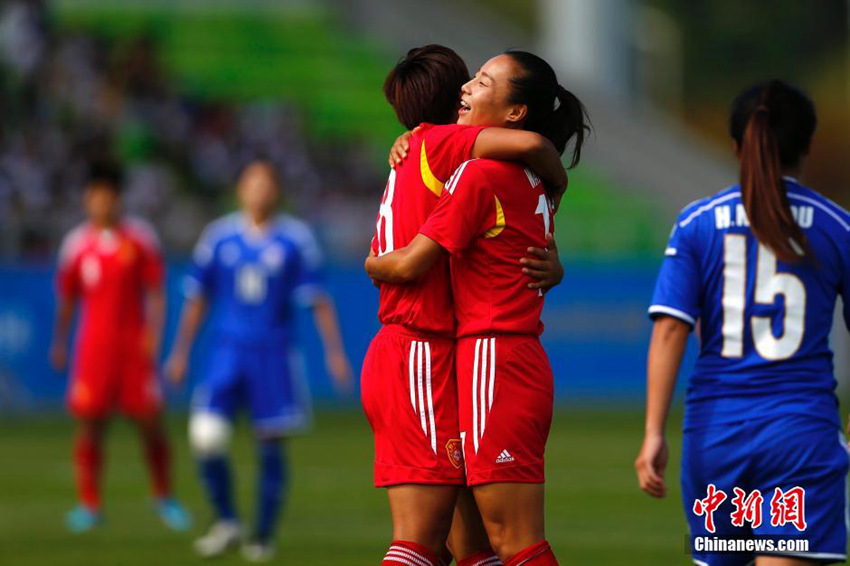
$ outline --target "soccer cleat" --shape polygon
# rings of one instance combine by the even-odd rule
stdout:
[[[81,504],[76,507],[67,513],[66,518],[66,527],[73,533],[81,533],[88,532],[103,523],[103,517],[99,511]]]
[[[240,543],[242,540],[242,530],[238,522],[231,520],[220,520],[213,524],[207,534],[199,538],[194,541],[194,549],[198,555],[209,558],[219,556],[223,554]]]
[[[275,554],[275,548],[273,544],[269,542],[260,542],[255,540],[243,545],[242,550],[243,557],[246,561],[256,563],[268,562],[272,560]]]
[[[179,502],[172,498],[158,498],[155,504],[155,509],[161,520],[168,528],[177,531],[184,531],[190,528],[192,521],[191,516],[186,509],[181,506]]]

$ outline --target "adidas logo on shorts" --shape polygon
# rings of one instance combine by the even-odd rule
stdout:
[[[512,462],[516,459],[506,450],[503,450],[500,454],[496,459],[496,463],[498,464]]]

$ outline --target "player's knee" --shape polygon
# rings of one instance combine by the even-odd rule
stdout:
[[[227,451],[232,433],[232,426],[227,419],[217,414],[206,412],[192,414],[189,424],[189,430],[190,444],[195,455],[200,458],[205,458],[224,455]]]
[[[509,557],[513,555],[509,552],[512,550],[512,546],[503,523],[491,523],[487,525],[487,531],[491,547],[499,557]]]

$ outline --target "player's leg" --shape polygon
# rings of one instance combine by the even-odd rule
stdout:
[[[169,528],[180,531],[188,529],[191,525],[191,516],[173,495],[171,478],[172,466],[170,442],[165,431],[161,416],[158,412],[148,416],[134,418],[142,443],[144,457],[148,467],[151,480],[151,485],[156,511],[163,523]]]
[[[286,456],[284,439],[309,427],[312,419],[309,395],[298,352],[290,348],[287,340],[276,340],[265,344],[254,344],[246,354],[245,364],[247,393],[257,446],[258,466],[256,516],[251,538],[243,548],[243,556],[250,561],[267,561],[275,554],[274,543],[280,518],[283,512],[289,486],[288,475],[288,460]]]
[[[67,527],[74,532],[85,532],[96,526],[102,521],[101,510],[101,496],[100,492],[103,461],[103,443],[107,426],[106,418],[92,418],[79,418],[74,443],[74,466],[79,505],[66,516]]]
[[[254,537],[255,545],[252,552],[262,554],[263,546],[269,546],[274,537],[276,525],[284,508],[288,493],[289,475],[289,466],[286,441],[282,438],[277,436],[257,438],[258,466],[257,497]],[[247,553],[251,552],[251,548],[246,548]]]
[[[457,394],[454,376],[454,349],[452,341],[427,339],[394,327],[384,327],[371,344],[365,360],[361,377],[362,403],[375,437],[375,486],[387,488],[393,522],[393,540],[384,559],[386,564],[395,564],[406,559],[417,563],[440,564],[453,516],[457,490],[463,483],[463,461],[457,421]]]
[[[192,407],[189,423],[189,440],[207,498],[212,508],[214,521],[207,533],[195,541],[194,546],[197,553],[206,557],[218,556],[242,541],[242,531],[233,498],[233,480],[229,457],[229,448],[233,430],[232,417],[240,397],[238,358],[234,346],[222,340],[210,361],[209,372],[193,393]]]
[[[553,379],[545,353],[536,338],[499,336],[462,339],[458,344],[458,384],[460,409],[460,426],[463,434],[468,483],[472,489],[493,549],[504,564],[558,564],[545,539],[543,503],[544,499],[544,453],[552,418]]]
[[[393,540],[398,541],[412,541],[424,546],[435,554],[439,554],[446,542],[450,526],[450,521],[456,501],[457,491],[456,486],[439,486],[410,484],[392,486],[387,488],[393,526]]]
[[[821,563],[815,561],[793,558],[769,556],[758,556],[755,562],[756,566],[816,566]]]
[[[85,532],[95,527],[102,521],[100,488],[103,463],[103,444],[111,408],[110,383],[110,369],[103,356],[98,356],[93,344],[83,342],[75,356],[67,399],[68,409],[77,422],[73,450],[75,478],[78,495],[79,505],[66,515],[66,524],[72,532]]]
[[[161,389],[156,377],[153,364],[145,352],[138,350],[135,358],[128,356],[120,373],[120,381],[119,401],[122,412],[135,423],[141,439],[144,457],[150,474],[152,491],[155,501],[155,509],[166,526],[176,530],[184,530],[189,528],[191,520],[189,515],[173,497],[171,479],[171,469],[172,465],[170,444],[162,420],[162,400]]]
[[[546,549],[539,545],[545,542],[544,515],[544,485],[531,483],[493,483],[474,487],[473,491],[491,544],[496,553],[505,563],[525,550],[533,548],[544,553]],[[529,564],[555,564],[553,556],[551,561],[536,561]]]
[[[170,444],[162,420],[162,399],[161,388],[156,377],[154,365],[143,350],[139,349],[127,356],[119,375],[120,379],[119,402],[123,413],[135,423],[142,442],[143,454],[150,474],[152,491],[155,501],[155,509],[166,526],[176,530],[184,530],[189,528],[191,521],[190,515],[173,497],[171,478],[172,464]]]
[[[489,538],[473,495],[470,489],[465,488],[459,491],[450,533],[448,538],[447,545],[458,566],[496,566],[502,564],[493,550],[490,543]]]

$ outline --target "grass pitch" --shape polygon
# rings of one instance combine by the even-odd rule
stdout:
[[[56,416],[2,419],[0,428],[0,565],[29,566],[118,566],[188,565],[205,563],[192,553],[191,542],[206,526],[209,514],[187,446],[184,415],[172,415],[169,421],[173,433],[178,495],[195,515],[195,527],[188,533],[172,533],[159,524],[149,502],[146,472],[133,428],[117,421],[108,435],[104,492],[106,523],[98,532],[73,536],[64,529],[63,514],[75,504],[70,457],[72,422]],[[547,536],[562,564],[653,565],[690,564],[684,550],[686,528],[678,492],[679,421],[671,421],[670,492],[666,500],[653,500],[639,492],[632,467],[643,429],[641,411],[617,409],[563,409],[556,413],[547,454]],[[372,442],[368,425],[359,410],[319,412],[314,434],[291,441],[292,483],[288,507],[279,531],[279,553],[273,564],[371,566],[379,564],[391,536],[385,493],[371,487]],[[234,449],[239,506],[244,518],[252,517],[255,477],[253,446],[246,427],[241,426]],[[245,564],[237,554],[212,561],[217,566]]]

